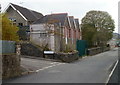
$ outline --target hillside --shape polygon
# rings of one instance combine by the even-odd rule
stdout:
[[[116,33],[113,33],[113,39],[120,39],[120,34]]]

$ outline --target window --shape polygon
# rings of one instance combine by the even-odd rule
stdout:
[[[23,26],[23,23],[18,23],[19,26]]]
[[[10,21],[15,22],[16,22],[16,19],[14,18],[9,18]]]
[[[47,37],[47,33],[40,33],[40,37]]]
[[[71,29],[69,29],[69,39],[71,36]]]
[[[74,30],[74,37],[76,40],[76,30]]]
[[[13,23],[13,25],[16,25],[16,23]]]
[[[13,23],[11,24],[16,25],[16,19],[12,18],[9,18],[9,20]]]

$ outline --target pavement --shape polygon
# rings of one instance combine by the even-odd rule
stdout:
[[[108,79],[109,75],[111,72],[110,68],[114,65],[112,64],[115,63],[117,61],[118,57],[118,50],[116,47],[115,49],[102,53],[92,56],[88,56],[84,58],[71,63],[65,63],[53,61],[49,61],[45,60],[22,58],[21,61],[21,65],[22,65],[28,68],[32,71],[35,71],[32,74],[23,76],[16,78],[11,79],[3,81],[5,83],[106,83]]]
[[[47,59],[37,57],[29,56],[21,55],[21,63],[22,75],[24,75],[36,72],[43,69],[51,67],[57,65],[62,64],[64,63],[60,63],[59,60]]]

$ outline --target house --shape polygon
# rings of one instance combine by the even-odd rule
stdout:
[[[18,32],[18,34],[20,38],[20,40],[29,40],[29,34],[30,30],[29,29],[29,25],[31,24],[38,19],[44,16],[40,13],[26,8],[18,5],[16,5],[12,3],[11,2],[5,10],[4,13],[8,15],[8,17],[13,23],[11,24],[18,26],[20,28]]]
[[[27,26],[34,22],[35,21],[43,16],[41,13],[28,9],[21,6],[16,5],[12,3],[11,2],[5,10],[5,11],[3,12],[7,14],[9,19],[14,22],[12,23],[15,24],[18,26]]]
[[[49,48],[54,51],[57,52],[65,50],[67,44],[68,46],[69,44],[69,48],[72,48],[70,49],[75,50],[76,48],[76,42],[77,38],[79,41],[81,38],[81,29],[79,25],[79,21],[78,19],[74,19],[74,17],[72,16],[68,16],[68,14],[66,13],[55,13],[57,14],[52,14],[46,15],[36,21],[31,25],[30,26],[30,41],[38,45],[43,46],[48,45]]]

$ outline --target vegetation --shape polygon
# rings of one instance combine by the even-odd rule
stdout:
[[[114,30],[115,26],[114,25],[114,21],[108,13],[103,11],[89,11],[83,18],[81,23],[82,35],[83,40],[85,40],[89,43],[88,44],[89,47],[100,46],[106,45],[107,41],[111,39],[112,38],[112,34]]]
[[[64,53],[75,52],[77,50],[73,50],[71,47],[72,44],[66,44],[65,47],[64,52],[63,50]],[[72,45],[72,47],[73,47],[73,46]]]
[[[0,32],[0,35],[2,35],[2,40],[8,40],[15,41],[19,41],[19,38],[17,34],[18,29],[16,25],[13,25],[12,21],[9,20],[7,16],[8,15],[3,14],[2,17],[2,28],[0,30],[3,32]]]
[[[2,40],[2,15],[0,13],[0,40]]]

